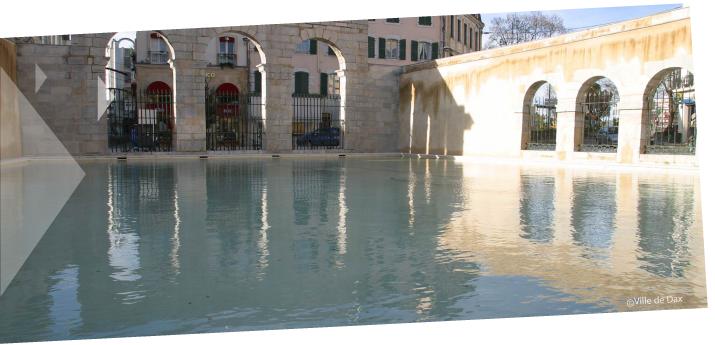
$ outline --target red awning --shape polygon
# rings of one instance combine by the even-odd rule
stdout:
[[[147,93],[152,94],[167,94],[171,93],[171,87],[167,84],[161,81],[155,81],[150,84],[147,88]]]
[[[237,86],[231,83],[222,83],[216,90],[217,93],[224,94],[238,94],[239,90]]]

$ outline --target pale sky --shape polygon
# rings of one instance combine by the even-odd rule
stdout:
[[[682,4],[671,4],[669,5],[661,5],[639,6],[600,8],[566,10],[546,11],[540,11],[545,14],[555,14],[563,18],[565,27],[570,30],[576,30],[632,19],[638,18],[682,7]],[[482,13],[482,20],[486,25],[487,32],[492,18],[506,15],[506,13],[498,13],[486,14]]]

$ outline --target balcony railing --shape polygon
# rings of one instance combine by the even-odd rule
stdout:
[[[230,53],[219,53],[217,57],[217,59],[218,65],[225,66],[236,66],[237,64],[237,58],[236,54]]]
[[[164,64],[168,63],[168,52],[164,51],[149,51],[149,60],[150,64]]]

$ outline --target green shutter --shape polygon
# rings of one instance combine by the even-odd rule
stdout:
[[[380,60],[381,59],[385,59],[386,55],[385,52],[386,42],[385,38],[379,38],[378,43],[379,47],[378,52]]]
[[[406,39],[401,39],[399,42],[399,59],[401,60],[405,60],[406,58]]]
[[[254,71],[254,92],[257,93],[261,93],[262,91],[262,79],[261,72],[259,71]]]
[[[317,53],[317,40],[313,39],[311,39],[310,42],[310,54],[312,55],[316,55]]]
[[[411,40],[411,61],[417,61],[418,59],[418,47],[419,43],[417,41]]]
[[[374,58],[375,56],[375,41],[373,37],[368,37],[368,58]]]
[[[450,16],[450,38],[454,38],[454,16]]]
[[[320,94],[324,96],[326,96],[328,93],[328,74],[326,73],[321,73],[320,76]]]
[[[431,48],[432,52],[432,59],[436,59],[439,58],[439,43],[437,42],[433,43]]]
[[[295,72],[294,76],[295,82],[294,89],[294,93],[300,95],[309,93],[309,74],[306,72]]]

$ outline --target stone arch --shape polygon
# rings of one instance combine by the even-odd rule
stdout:
[[[545,80],[540,80],[532,84],[527,90],[524,97],[522,111],[522,140],[521,149],[544,150],[552,151],[556,149],[556,128],[557,120],[556,103],[558,99],[556,89],[553,84]],[[538,129],[533,128],[535,122],[539,123]],[[534,121],[541,118],[544,121]]]
[[[576,96],[574,146],[575,151],[616,152],[618,143],[618,123],[619,119],[618,104],[620,100],[619,87],[611,78],[601,75],[588,78],[581,86]]]
[[[327,45],[337,61],[337,68],[334,72],[338,80],[339,90],[339,99],[335,99],[336,94],[322,100],[316,101],[293,97],[293,148],[305,148],[308,146],[302,146],[298,143],[302,140],[300,136],[307,127],[301,124],[298,115],[303,113],[303,110],[307,110],[308,114],[313,112],[307,107],[314,107],[315,104],[321,104],[321,107],[328,103],[330,108],[337,111],[322,112],[320,123],[319,127],[324,127],[323,123],[331,122],[330,131],[339,132],[339,140],[331,140],[331,145],[336,144],[338,145],[322,148],[341,148],[345,147],[346,131],[345,125],[347,117],[346,111],[347,89],[347,75],[346,77],[347,64],[344,51],[335,43],[337,34],[329,30],[322,30],[314,28],[302,28],[299,35],[293,41],[294,46],[306,41],[311,40]],[[329,121],[322,120],[323,117],[330,112]],[[318,62],[315,63],[318,69],[318,74],[322,73]],[[293,65],[294,71],[297,66]],[[337,116],[332,115],[335,112]]]
[[[641,123],[641,138],[640,153],[694,154],[696,146],[696,130],[694,73],[684,66],[678,66],[664,68],[651,77],[643,91]],[[673,101],[680,103],[676,107]],[[675,82],[679,85],[671,85]]]

